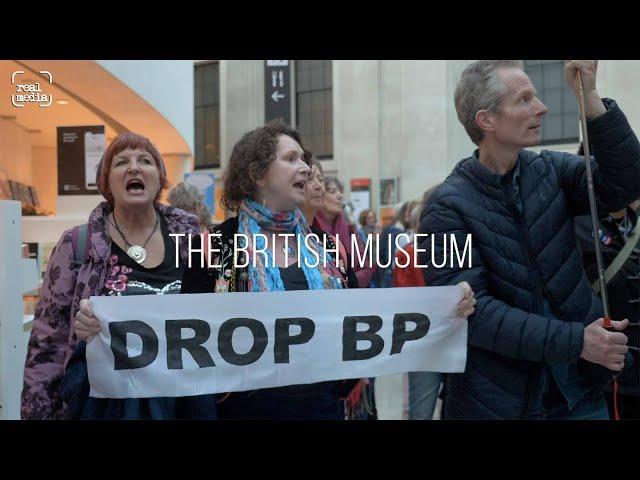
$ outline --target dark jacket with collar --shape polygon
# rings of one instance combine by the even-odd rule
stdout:
[[[549,365],[568,364],[571,392],[570,407],[588,395],[599,395],[611,377],[608,370],[580,359],[584,327],[602,316],[602,307],[584,272],[573,229],[573,217],[589,212],[584,158],[566,153],[543,151],[539,154],[524,150],[520,154],[520,193],[523,205],[522,215],[518,210],[504,178],[494,174],[480,164],[476,156],[462,160],[436,192],[423,212],[419,232],[432,234],[420,243],[426,252],[421,263],[442,262],[444,236],[454,235],[461,250],[468,234],[472,234],[472,267],[468,268],[451,267],[448,260],[444,268],[428,268],[424,270],[426,284],[431,286],[456,284],[467,280],[477,295],[476,311],[469,319],[468,358],[465,373],[449,375],[445,415],[450,418],[520,418],[537,413],[541,407],[544,377]],[[640,195],[640,146],[624,115],[614,101],[605,99],[606,113],[587,123],[596,162],[592,162],[595,186],[599,200],[609,212],[618,210]],[[551,307],[554,316],[543,316],[545,297]]]

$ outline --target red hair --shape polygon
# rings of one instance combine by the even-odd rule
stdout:
[[[106,149],[101,160],[96,173],[96,184],[99,191],[109,203],[113,203],[113,196],[109,188],[109,176],[113,159],[114,156],[125,150],[130,149],[134,150],[139,149],[148,152],[153,157],[160,174],[160,188],[155,198],[155,202],[159,201],[162,191],[170,186],[167,176],[166,167],[163,159],[159,152],[149,139],[141,135],[131,132],[125,132],[116,136]]]

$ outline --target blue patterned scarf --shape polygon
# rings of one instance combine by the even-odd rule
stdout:
[[[292,211],[275,213],[252,200],[245,200],[240,205],[238,218],[239,222],[238,232],[247,236],[249,243],[247,251],[249,255],[249,291],[285,291],[279,268],[275,266],[270,250],[266,249],[267,265],[262,254],[256,255],[256,267],[253,266],[253,253],[252,244],[254,235],[263,233],[262,228],[281,233],[294,233],[300,240],[300,267],[303,271],[310,290],[343,288],[341,275],[332,257],[328,256],[326,269],[324,265],[325,252],[321,242],[316,242],[313,236],[310,242],[320,258],[320,264],[314,268],[308,267],[306,263],[315,264],[317,260],[315,256],[311,254],[304,241],[304,237],[311,233],[310,228],[301,212],[298,208]],[[265,249],[265,241],[263,237],[256,237],[256,249]]]

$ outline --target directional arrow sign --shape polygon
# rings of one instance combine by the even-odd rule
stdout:
[[[278,99],[285,98],[285,95],[280,93],[277,90],[272,93],[274,94],[270,95],[274,102],[278,102]]]
[[[265,122],[278,118],[282,118],[286,124],[291,124],[291,84],[290,82],[291,70],[290,62],[286,60],[272,61],[274,60],[266,60],[264,66],[264,91],[265,113]]]

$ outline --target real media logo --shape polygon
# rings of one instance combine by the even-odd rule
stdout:
[[[29,83],[20,83],[21,77],[26,72],[22,71],[16,71],[12,73],[11,81],[17,92],[11,95],[11,101],[13,106],[19,108],[24,108],[26,103],[35,103],[39,105],[39,107],[47,107],[51,105],[53,99],[53,95],[44,93],[39,82]],[[51,73],[47,71],[39,71],[40,75],[48,79],[49,84],[53,84],[53,78]]]

